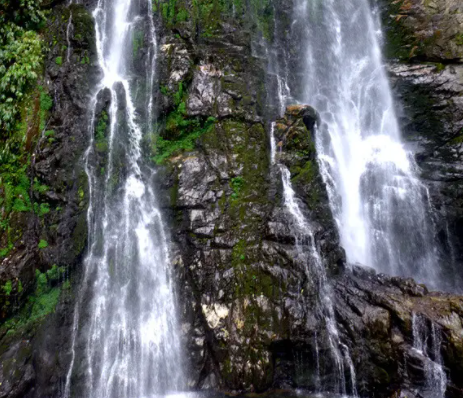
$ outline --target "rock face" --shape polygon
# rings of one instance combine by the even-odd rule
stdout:
[[[396,1],[381,1],[387,8],[386,24],[390,30],[386,46],[387,55],[396,58],[416,58],[420,60],[439,62],[457,62],[463,60],[463,6],[459,0],[433,0],[429,1],[417,0],[400,0]]]
[[[27,170],[27,176],[32,183],[30,192],[33,212],[20,212],[10,221],[12,229],[19,231],[12,243],[12,250],[1,260],[0,275],[1,286],[11,286],[9,290],[2,289],[0,300],[2,307],[2,324],[0,328],[0,397],[55,396],[60,387],[60,380],[67,370],[68,358],[60,358],[57,353],[69,350],[69,334],[72,323],[72,314],[67,313],[68,305],[72,308],[73,293],[69,282],[63,283],[81,264],[87,238],[87,177],[84,170],[82,155],[88,144],[88,115],[87,108],[90,94],[95,84],[99,71],[95,64],[95,50],[93,20],[90,14],[83,5],[63,6],[56,3],[49,16],[43,35],[43,46],[48,49],[45,59],[45,74],[41,82],[43,93],[48,93],[52,106],[44,123],[44,127],[30,151],[30,165]],[[9,234],[5,233],[0,238],[3,248]],[[66,30],[72,13],[72,30]]]
[[[431,293],[413,281],[379,275],[366,268],[347,266],[316,159],[314,136],[318,115],[309,105],[290,106],[279,116],[267,63],[272,56],[269,40],[292,49],[285,36],[272,37],[275,25],[288,26],[291,3],[283,0],[280,8],[219,9],[199,6],[201,2],[185,0],[163,13],[165,2],[155,2],[157,32],[160,38],[157,95],[159,137],[147,137],[144,157],[157,168],[155,184],[171,236],[185,356],[190,389],[260,392],[273,388],[330,388],[337,381],[323,315],[317,309],[319,289],[311,271],[308,242],[298,242],[285,204],[279,167],[271,161],[271,131],[276,140],[276,161],[288,168],[301,210],[313,227],[316,247],[325,262],[339,335],[355,366],[358,392],[362,397],[412,396],[428,382],[429,360],[442,361],[448,383],[447,398],[463,395],[463,298],[444,293]],[[18,303],[7,308],[0,330],[0,397],[61,397],[69,366],[73,312],[86,240],[87,185],[82,160],[88,141],[87,101],[98,74],[88,5],[55,6],[49,22],[50,50],[46,63],[47,84],[55,99],[47,129],[54,130],[53,137],[39,139],[29,173],[50,188],[33,195],[46,197],[52,208],[42,219],[30,214],[18,221],[27,225],[11,254],[3,260],[0,274],[3,286],[11,279],[12,292],[2,300]],[[419,165],[432,190],[440,241],[452,254],[447,270],[463,261],[463,209],[459,193],[462,178],[459,160],[463,114],[461,99],[461,46],[454,27],[461,23],[461,6],[455,1],[386,1],[388,21],[407,28],[406,41],[394,43],[405,48],[389,68],[401,107],[400,113],[406,139],[416,144]],[[413,51],[414,42],[429,36],[437,39]],[[428,334],[428,350],[419,349],[419,335]],[[289,50],[289,64],[300,62],[300,53]],[[147,50],[137,44],[136,51],[141,64]],[[109,102],[102,96],[98,120]],[[39,249],[38,241],[45,240],[49,246]],[[73,29],[66,27],[72,12]],[[345,379],[351,376],[346,362]],[[420,64],[424,58],[435,64]],[[98,153],[104,158],[104,145]]]
[[[462,370],[463,348],[462,339],[463,297],[437,293],[429,293],[424,285],[417,285],[412,279],[406,280],[385,276],[363,267],[354,267],[352,272],[347,272],[334,282],[336,309],[341,332],[351,344],[360,392],[367,397],[373,391],[381,391],[384,396],[398,396],[399,392],[410,393],[418,387],[425,388],[428,377],[429,359],[416,348],[418,320],[424,325],[424,333],[429,339],[428,344],[431,344],[433,332],[438,334],[442,340],[438,350],[443,358],[444,367],[449,381],[446,397],[459,397],[463,392],[463,386],[459,375]]]

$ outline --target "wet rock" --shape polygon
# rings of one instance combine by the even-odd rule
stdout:
[[[67,275],[80,266],[86,243],[87,229],[87,179],[81,159],[88,144],[88,108],[91,92],[100,72],[95,65],[96,58],[94,40],[93,17],[82,4],[74,4],[68,7],[55,1],[43,33],[44,46],[48,47],[45,60],[44,92],[48,92],[53,101],[45,128],[32,151],[28,176],[35,186],[40,185],[42,189],[30,189],[34,212],[20,212],[20,218],[11,219],[12,227],[21,231],[12,251],[1,263],[0,284],[12,282],[12,290],[9,295],[10,308],[2,314],[2,323],[0,327],[0,397],[57,396],[66,370],[63,361],[58,369],[55,361],[67,360],[70,325],[61,319],[55,323],[49,320],[55,309],[55,296],[61,287],[49,286],[56,289],[51,296],[35,297],[34,293],[37,283],[37,272],[44,274],[53,268],[61,267]],[[74,27],[70,39],[72,47],[67,61],[66,27],[72,11]],[[49,326],[48,332],[54,339],[52,343],[45,343],[42,332],[45,323]],[[72,308],[72,304],[68,302],[62,311]],[[34,309],[32,300],[39,300]]]
[[[392,57],[398,57],[403,59],[414,58],[436,61],[454,61],[463,59],[463,43],[462,39],[463,13],[463,6],[459,0],[437,0],[424,2],[420,0],[408,0],[390,1],[382,1],[387,10],[384,17],[388,31],[387,54]]]

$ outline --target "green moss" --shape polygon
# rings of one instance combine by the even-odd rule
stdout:
[[[459,33],[461,34],[457,34],[455,38],[455,43],[459,46],[463,46],[463,33]]]
[[[86,245],[87,239],[87,220],[85,212],[82,212],[78,219],[77,224],[72,234],[73,247],[73,251],[76,256],[80,255],[84,250]]]
[[[41,239],[38,244],[38,248],[41,249],[47,248],[48,246],[48,242],[42,239]]]
[[[144,43],[144,35],[143,31],[135,31],[132,38],[132,45],[133,57],[136,58],[138,57],[139,51],[143,47]]]
[[[26,331],[38,322],[42,321],[45,317],[54,312],[59,300],[61,289],[56,283],[63,278],[65,268],[54,265],[51,269],[44,273],[36,270],[35,292],[29,296],[25,304],[18,313],[6,321],[0,328],[0,332],[6,332],[10,335]],[[22,285],[18,281],[18,293],[23,290]]]
[[[106,133],[108,125],[109,118],[106,112],[102,111],[98,120],[95,130],[95,140],[97,141],[101,141],[106,140]]]
[[[168,114],[166,119],[164,132],[156,138],[153,148],[153,155],[152,160],[157,164],[161,164],[174,155],[180,153],[193,150],[197,139],[212,129],[217,119],[210,117],[206,119],[197,117],[189,118],[186,114],[186,105],[182,98],[184,96],[182,83],[180,83],[178,92],[174,94],[174,99],[178,104],[177,109]]]
[[[34,203],[34,210],[36,214],[40,217],[42,217],[50,212],[50,208],[48,203],[42,203],[39,205],[38,203]]]
[[[12,281],[10,280],[8,280],[2,287],[3,292],[6,296],[10,296],[13,287],[12,286]]]
[[[292,182],[296,184],[301,184],[310,185],[313,181],[317,174],[317,169],[313,162],[314,161],[308,161],[301,167],[297,166],[291,167]]]
[[[436,62],[435,67],[436,72],[440,73],[441,72],[445,69],[445,65],[441,63],[437,63]]]
[[[235,177],[231,179],[231,185],[233,193],[231,194],[232,199],[237,199],[243,187],[244,183],[244,181],[242,177],[240,175],[239,177]]]
[[[63,62],[62,56],[57,56],[59,57],[56,57],[55,61],[56,65],[61,66]]]
[[[53,101],[51,97],[42,86],[39,87],[40,97],[40,115],[39,131],[43,131],[45,127],[48,114],[51,109],[53,105]]]

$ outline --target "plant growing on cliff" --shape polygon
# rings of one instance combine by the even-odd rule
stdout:
[[[154,153],[153,161],[157,164],[161,164],[167,159],[177,153],[187,151],[193,150],[197,139],[204,134],[211,130],[216,121],[215,117],[210,117],[203,121],[200,117],[189,118],[185,116],[185,105],[183,101],[176,110],[167,116],[166,127],[164,136],[157,136],[155,145],[153,149]]]
[[[41,239],[38,244],[38,248],[41,249],[47,248],[48,246],[48,242],[42,239]]]
[[[0,332],[6,332],[9,334],[14,334],[19,331],[27,330],[32,325],[36,322],[41,320],[46,316],[54,312],[62,290],[69,288],[69,281],[64,281],[60,286],[58,281],[63,281],[65,271],[64,267],[53,266],[50,270],[42,273],[39,269],[35,271],[35,290],[28,298],[26,304],[21,308],[20,312],[5,322],[1,328]],[[19,294],[24,290],[20,280],[18,281],[17,290]]]
[[[3,137],[8,136],[15,127],[25,95],[37,80],[42,63],[41,41],[37,31],[44,21],[44,16],[41,10],[41,0],[22,0],[16,1],[0,0],[0,132]]]
[[[2,286],[3,293],[7,296],[11,296],[10,295],[12,291],[12,282],[13,281],[9,280]]]

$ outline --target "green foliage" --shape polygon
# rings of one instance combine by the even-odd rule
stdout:
[[[177,153],[193,150],[197,139],[212,128],[216,121],[215,117],[208,117],[205,121],[198,117],[192,118],[186,117],[186,105],[183,101],[178,105],[177,109],[169,114],[166,121],[166,127],[164,137],[158,136],[156,140],[156,144],[154,150],[155,155],[152,160],[157,164],[161,164],[167,159]],[[180,83],[179,93],[184,89]]]
[[[36,278],[34,293],[29,296],[27,302],[17,314],[5,322],[0,332],[6,332],[10,335],[18,332],[25,331],[35,323],[41,321],[48,315],[54,312],[59,300],[60,295],[62,289],[69,289],[69,281],[64,281],[61,289],[57,284],[62,281],[65,273],[65,268],[54,265],[51,269],[44,273],[36,270],[35,274]],[[22,283],[19,280],[17,289],[20,294],[23,290]]]
[[[32,88],[38,77],[42,64],[42,57],[41,40],[36,31],[40,28],[44,21],[44,16],[40,9],[41,0],[22,0],[16,1],[0,0],[0,136],[9,136],[15,127],[19,117],[22,104],[28,91]]]
[[[438,73],[443,71],[444,69],[445,71],[445,65],[441,63],[437,63],[435,64],[436,72],[438,72]]]
[[[63,267],[59,267],[55,264],[54,264],[51,269],[46,272],[47,280],[47,281],[52,282],[56,282],[60,280],[64,274],[65,272],[65,268]]]
[[[237,199],[243,187],[244,183],[243,177],[239,176],[231,179],[231,187],[233,191],[232,196],[231,194],[232,199]]]
[[[26,171],[28,164],[22,165],[19,167],[15,164],[8,163],[3,165],[3,169],[0,175],[0,184],[3,188],[3,196],[0,196],[0,206],[4,207],[4,215],[5,219],[9,213],[13,211],[20,212],[31,210],[31,203],[29,195],[30,183],[29,177],[27,176]]]
[[[23,27],[28,30],[36,30],[40,29],[44,21],[44,15],[41,9],[42,0],[18,0],[14,1],[8,0],[0,0],[0,27],[6,23],[11,22]]]
[[[189,15],[187,10],[185,9],[180,9],[177,13],[176,18],[177,22],[184,22],[188,20]]]
[[[262,36],[268,40],[272,40],[273,36],[274,28],[274,10],[270,0],[250,0],[251,13],[254,17],[253,18],[256,22],[258,30],[262,35]]]
[[[34,203],[34,210],[36,214],[40,217],[42,217],[50,212],[50,208],[48,203],[41,203],[40,205],[36,203]]]
[[[47,248],[48,246],[48,242],[45,240],[41,239],[38,244],[38,248],[41,249]]]
[[[455,40],[456,44],[460,46],[463,46],[463,33],[461,33],[456,35]]]
[[[38,181],[37,177],[34,178],[33,189],[34,191],[39,193],[41,194],[46,192],[49,188],[47,185],[43,184],[42,184]]]
[[[89,56],[85,55],[84,55],[81,60],[80,62],[82,65],[86,64],[90,64],[90,60]]]
[[[14,127],[18,119],[20,112],[20,108],[23,98],[27,92],[37,80],[42,60],[40,39],[36,33],[32,31],[24,32],[12,26],[12,31],[13,39],[6,39],[1,47],[0,55],[0,130],[3,136],[7,136]]]
[[[2,286],[2,289],[3,291],[6,296],[10,296],[10,295],[12,291],[12,282],[13,281],[9,280]]]
[[[107,144],[106,133],[107,131],[109,118],[106,112],[103,110],[99,116],[97,124],[95,128],[95,145],[98,152],[105,152],[107,149]]]
[[[163,95],[169,95],[169,88],[166,86],[160,86],[160,90]]]
[[[55,61],[56,65],[61,66],[63,62],[62,56],[57,56],[59,57],[56,57]]]
[[[182,104],[182,100],[183,100],[185,94],[183,84],[184,83],[180,81],[178,85],[178,90],[177,92],[173,94],[173,99],[176,106],[182,105],[182,111],[183,113],[185,109],[185,105],[184,103]]]
[[[97,141],[100,140],[105,140],[106,131],[108,124],[109,117],[105,111],[102,111],[95,130],[95,138]]]
[[[161,164],[167,159],[177,153],[194,149],[196,140],[202,135],[210,130],[217,120],[213,116],[206,119],[197,117],[191,118],[186,115],[186,90],[183,82],[179,82],[177,91],[172,93],[168,87],[162,86],[160,88],[162,94],[171,96],[176,107],[176,109],[167,115],[165,123],[165,130],[162,136],[158,136],[153,150],[154,154],[153,161],[157,164]]]
[[[10,242],[7,247],[0,249],[0,258],[2,258],[6,257],[13,248],[13,246]]]
[[[274,28],[274,10],[271,0],[192,0],[190,7],[184,0],[153,0],[153,11],[160,13],[167,27],[174,28],[179,24],[187,22],[191,20],[192,24],[198,29],[198,33],[203,37],[208,38],[214,37],[221,33],[221,24],[223,20],[232,18],[241,22],[244,18],[253,25],[262,36],[269,40],[272,39]]]

